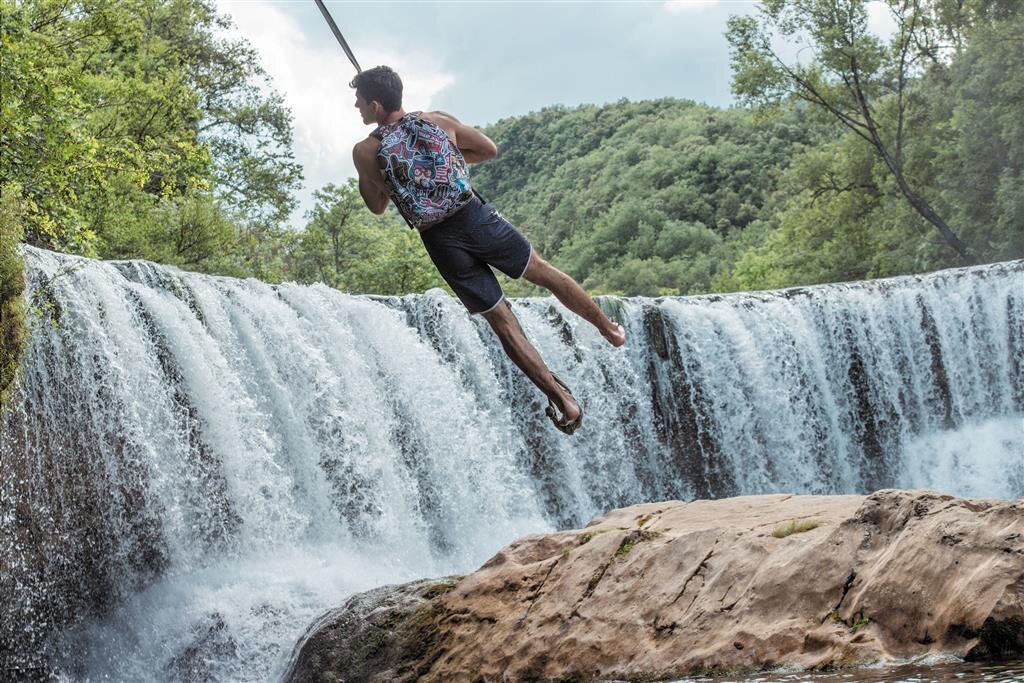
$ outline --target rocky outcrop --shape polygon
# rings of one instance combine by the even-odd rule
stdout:
[[[340,608],[327,613],[314,624],[300,643],[301,656],[294,659],[286,679],[294,681],[315,681],[414,680],[429,670],[431,660],[426,655],[435,648],[438,623],[443,615],[437,598],[451,590],[462,577],[456,576],[438,580],[421,580],[398,586],[386,586],[353,596]]]
[[[1024,657],[1024,501],[967,500],[925,491],[886,490],[867,496],[754,496],[711,501],[653,503],[620,509],[594,520],[585,529],[530,536],[514,542],[467,577],[381,588],[355,597],[317,622],[296,648],[289,681],[525,681],[648,680],[791,665],[813,668],[843,666],[943,652],[973,658]]]

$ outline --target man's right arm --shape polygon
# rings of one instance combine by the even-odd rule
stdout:
[[[383,214],[387,208],[389,200],[388,192],[376,160],[376,151],[369,148],[369,139],[356,144],[353,150],[353,161],[359,177],[358,185],[360,193],[367,207],[375,214]]]

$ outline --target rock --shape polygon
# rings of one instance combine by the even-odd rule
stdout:
[[[238,654],[237,645],[229,630],[222,614],[218,612],[212,612],[191,626],[193,640],[184,650],[171,660],[165,668],[167,672],[173,680],[193,682],[218,680],[211,667],[211,662],[234,659]]]
[[[1024,501],[969,500],[925,491],[884,490],[869,496],[753,496],[711,501],[653,503],[624,508],[595,519],[585,529],[529,536],[512,543],[467,577],[378,589],[355,597],[317,622],[300,644],[287,681],[416,680],[431,681],[648,680],[789,666],[823,669],[945,652],[976,659],[1024,656]]]
[[[309,628],[297,646],[284,680],[334,682],[349,681],[412,681],[429,669],[429,658],[425,656],[434,648],[439,612],[438,597],[451,590],[462,577],[456,576],[438,580],[422,580],[398,586],[386,586],[353,596],[340,608],[327,613]]]

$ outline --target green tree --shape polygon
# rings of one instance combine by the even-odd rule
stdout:
[[[309,221],[302,232],[294,236],[294,245],[290,253],[288,272],[291,278],[301,283],[322,282],[333,287],[354,293],[405,294],[444,285],[429,259],[415,231],[409,230],[392,210],[382,216],[375,216],[366,210],[354,178],[341,185],[330,184],[315,192],[315,205],[308,215]]]
[[[197,105],[202,116],[198,130],[200,140],[209,147],[214,166],[212,182],[219,204],[239,222],[243,264],[252,275],[274,278],[282,240],[286,237],[286,223],[296,204],[294,193],[301,186],[302,170],[292,154],[292,115],[273,88],[256,52],[246,41],[224,38],[232,24],[228,18],[215,13],[212,3],[193,0],[178,0],[196,5],[198,18],[189,29],[176,34],[175,43],[183,57],[183,69],[189,74],[189,82],[199,97]]]
[[[26,203],[26,240],[33,244],[87,255],[140,256],[179,251],[182,208],[206,205],[204,223],[222,233],[225,219],[231,221],[237,234],[227,259],[186,258],[194,266],[273,277],[279,270],[276,259],[302,171],[291,156],[291,117],[269,85],[254,51],[245,42],[223,38],[230,23],[206,0],[93,0],[84,4],[57,0],[2,1],[4,59],[0,61],[0,87],[4,91],[0,138],[6,152],[0,159],[0,180],[18,185]],[[170,219],[174,225],[154,229],[138,216]],[[164,236],[171,242],[147,244]]]
[[[152,201],[146,196],[137,197],[136,210],[115,212],[108,216],[104,231],[105,241],[104,256],[110,258],[140,258],[196,271],[218,273],[245,277],[251,274],[232,253],[237,247],[236,225],[218,201],[208,194],[195,194]]]
[[[69,55],[72,50],[93,45],[98,28],[82,20],[75,29],[62,19],[63,6],[56,3],[41,3],[31,6],[0,0],[0,44],[4,53],[0,62],[0,158],[0,180],[6,193],[17,191],[23,204],[24,237],[31,243],[91,255],[96,253],[97,239],[79,198],[87,191],[103,192],[110,170],[126,164],[133,165],[138,153],[133,144],[104,145],[82,123],[91,106],[85,95],[88,78]]]
[[[924,145],[909,151],[916,156],[915,163],[931,160],[935,170],[932,180],[939,201],[978,252],[990,261],[1024,257],[1024,106],[1024,16],[1018,5],[1017,11],[1008,11],[987,20],[975,20],[971,27],[963,30],[964,42],[957,59],[946,69],[933,71],[924,82],[923,94],[930,115],[922,123],[928,126],[928,139]]]
[[[738,109],[724,111],[686,101],[666,99],[649,102],[621,102],[603,107],[554,108],[513,120],[501,121],[488,131],[499,145],[499,158],[473,168],[474,184],[525,232],[540,252],[596,293],[677,294],[704,292],[725,281],[721,274],[748,245],[747,229],[755,225],[760,239],[774,220],[777,183],[798,146],[810,142],[819,129],[802,114],[788,109],[760,116]],[[518,281],[508,287],[513,294],[538,294],[537,289]],[[511,156],[520,168],[507,161]]]
[[[16,250],[22,237],[22,217],[21,194],[17,187],[11,184],[0,185],[0,411],[8,399],[9,390],[17,371],[19,358],[24,345],[24,304],[22,295],[25,285],[22,260]]]
[[[753,103],[777,102],[792,95],[820,108],[870,146],[894,178],[899,191],[916,212],[937,229],[945,242],[967,263],[975,262],[969,248],[924,195],[906,156],[908,122],[920,100],[915,94],[919,75],[929,68],[943,68],[964,48],[963,28],[971,22],[970,12],[983,13],[981,3],[951,3],[944,0],[887,0],[898,29],[887,44],[868,31],[866,0],[769,0],[760,6],[757,16],[735,16],[730,19],[727,37],[731,45],[734,74],[733,89],[738,95]],[[810,55],[805,62],[784,60],[773,46],[778,39],[807,43],[800,56]]]

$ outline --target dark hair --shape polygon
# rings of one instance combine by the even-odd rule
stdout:
[[[388,113],[399,110],[402,105],[402,82],[397,73],[388,66],[378,66],[358,73],[352,80],[349,85],[356,90],[357,95],[362,96],[367,102],[378,101]]]

